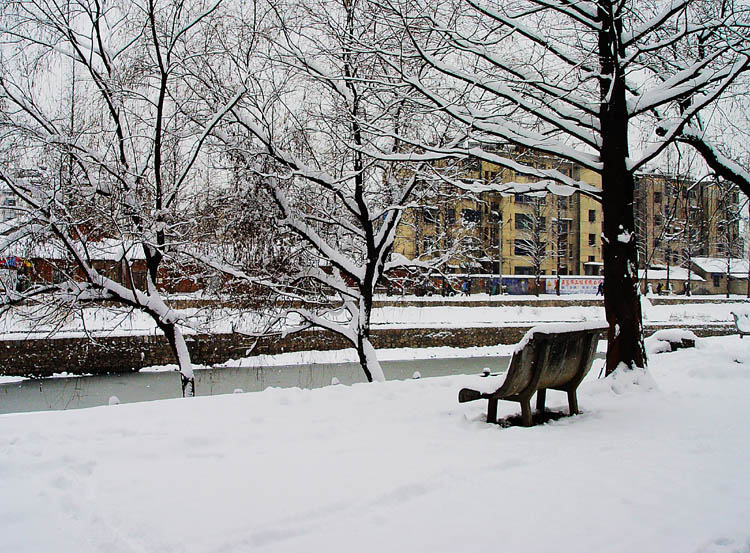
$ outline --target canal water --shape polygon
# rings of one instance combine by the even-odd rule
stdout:
[[[0,414],[6,413],[73,409],[107,405],[113,395],[122,403],[128,403],[181,397],[180,377],[176,371],[163,372],[145,372],[111,375],[36,379],[0,384]],[[239,390],[246,392],[259,391],[269,387],[287,387],[316,388],[330,385],[334,378],[344,385],[365,381],[361,368],[357,363],[337,363],[333,364],[312,364],[268,367],[224,367],[196,371],[196,391],[199,396],[226,394]],[[380,362],[388,380],[409,380],[418,371],[422,378],[462,374],[477,374],[487,366],[494,372],[506,371],[510,357],[474,357]]]

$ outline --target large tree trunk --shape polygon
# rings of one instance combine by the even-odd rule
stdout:
[[[182,334],[175,324],[170,324],[158,323],[159,327],[164,333],[177,360],[180,374],[183,397],[193,397],[195,394],[195,386],[194,373],[190,356],[186,343]]]
[[[373,301],[372,294],[367,294],[367,291],[373,289],[369,283],[373,280],[370,278],[365,278],[366,284],[361,288],[362,296],[359,304],[357,341],[355,344],[360,364],[369,383],[375,381],[381,382],[386,380],[381,366],[377,358],[376,351],[370,340],[370,320]]]
[[[375,349],[370,341],[369,337],[362,332],[359,332],[358,339],[356,346],[360,364],[366,377],[369,382],[382,382],[386,380],[381,366],[378,360]]]
[[[609,324],[606,375],[612,374],[621,364],[631,369],[646,366],[646,357],[642,334],[642,318],[637,276],[637,249],[634,212],[634,176],[627,166],[629,156],[628,133],[628,120],[624,76],[617,58],[624,56],[624,52],[619,51],[617,38],[622,33],[615,26],[620,25],[609,2],[601,1],[600,6],[600,16],[605,25],[600,33],[599,48],[602,75],[601,79],[602,99],[600,117],[602,140],[601,159],[603,166],[602,177],[604,287],[604,303],[607,320]]]

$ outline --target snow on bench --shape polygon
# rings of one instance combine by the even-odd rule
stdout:
[[[570,415],[578,413],[576,392],[577,388],[590,369],[596,350],[597,343],[601,335],[608,327],[606,323],[598,322],[542,325],[530,329],[516,347],[507,372],[503,375],[477,376],[467,383],[471,386],[460,390],[458,399],[460,403],[482,399],[488,399],[487,422],[497,423],[497,406],[499,399],[520,402],[524,426],[532,426],[530,398],[537,393],[537,409],[543,412],[547,389],[567,391]]]

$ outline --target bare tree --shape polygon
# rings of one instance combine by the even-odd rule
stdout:
[[[315,309],[303,303],[288,310],[287,331],[318,327],[343,335],[356,350],[363,371],[368,381],[385,379],[371,340],[370,321],[376,287],[387,272],[416,265],[434,267],[441,259],[409,261],[401,256],[391,256],[396,230],[405,209],[417,206],[412,197],[417,186],[428,186],[432,180],[427,162],[443,157],[418,151],[397,137],[424,138],[433,143],[444,141],[437,128],[419,124],[422,107],[415,103],[396,72],[376,55],[376,44],[394,44],[402,39],[376,23],[377,5],[366,1],[335,0],[276,4],[274,17],[265,21],[269,26],[263,55],[245,56],[240,43],[228,50],[240,52],[226,61],[241,78],[233,85],[243,92],[243,99],[231,111],[231,119],[215,133],[241,169],[258,176],[274,201],[279,223],[295,235],[306,253],[283,282],[270,284],[278,291],[324,287],[330,302]],[[212,89],[221,103],[226,103],[233,90],[226,85]],[[216,266],[234,277],[256,282],[252,277],[230,266]]]
[[[738,201],[739,188],[735,183],[724,181],[718,181],[719,193],[715,216],[717,220],[717,245],[719,253],[724,256],[725,262],[726,298],[730,297],[730,285],[732,277],[733,263],[734,259],[743,259],[743,244],[739,234],[739,226],[742,218],[743,204]]]
[[[95,1],[68,2],[11,0],[3,4],[1,15],[3,63],[0,78],[0,98],[7,108],[0,117],[0,128],[14,148],[5,150],[0,165],[0,179],[16,194],[26,224],[6,239],[6,244],[25,236],[47,241],[65,253],[70,262],[69,270],[58,273],[56,281],[38,287],[69,303],[112,301],[149,314],[167,338],[178,363],[184,396],[194,395],[193,367],[180,326],[187,323],[184,316],[170,307],[160,291],[167,261],[175,256],[192,222],[182,219],[185,197],[195,185],[196,167],[208,135],[238,98],[203,109],[203,119],[192,115],[201,99],[195,87],[201,64],[210,65],[210,37],[217,30],[212,20],[220,6],[220,1],[187,3],[172,0],[108,4]],[[66,80],[71,63],[76,69],[76,112],[70,119],[59,107],[51,87]],[[98,265],[98,251],[111,246],[122,251],[117,275]],[[31,187],[16,175],[16,167],[30,167],[43,173],[41,186]],[[141,279],[127,252],[141,249],[146,269]]]
[[[455,86],[440,86],[414,75],[406,75],[404,80],[456,121],[456,126],[482,143],[510,143],[569,160],[601,176],[602,188],[605,307],[609,328],[606,373],[610,374],[619,366],[643,368],[646,364],[638,287],[636,238],[633,209],[634,173],[659,156],[677,139],[691,144],[707,156],[718,151],[711,148],[697,123],[701,112],[723,97],[749,66],[746,5],[727,1],[708,3],[695,0],[632,3],[626,0],[521,0],[510,2],[467,0],[449,4],[394,0],[390,4],[409,30],[416,54]],[[514,160],[478,149],[472,153],[501,166],[530,173]],[[639,149],[630,147],[631,133],[638,128],[645,131],[648,141]],[[548,173],[546,178],[565,183],[560,174]]]
[[[527,258],[532,267],[535,278],[535,294],[538,295],[541,288],[541,276],[543,272],[543,266],[546,261],[557,256],[557,249],[555,227],[556,223],[551,211],[551,206],[546,195],[540,196],[531,196],[527,202],[529,209],[523,212],[516,213],[516,235],[514,248],[516,254]]]

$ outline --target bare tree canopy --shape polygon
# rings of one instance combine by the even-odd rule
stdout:
[[[394,238],[404,210],[410,206],[415,188],[428,186],[433,174],[430,163],[445,156],[415,148],[412,144],[425,139],[437,146],[446,142],[439,125],[425,126],[424,101],[415,101],[415,92],[404,86],[398,73],[378,56],[376,45],[402,43],[403,30],[377,26],[378,7],[374,2],[318,1],[276,3],[263,20],[265,39],[250,53],[239,41],[227,49],[226,65],[234,78],[211,90],[216,103],[227,103],[236,90],[243,96],[215,133],[240,171],[259,179],[275,203],[274,209],[280,225],[285,226],[305,249],[305,255],[298,256],[281,283],[264,283],[281,291],[297,290],[305,281],[322,288],[332,305],[314,307],[302,304],[289,311],[294,330],[315,326],[343,335],[358,352],[360,364],[368,380],[385,379],[370,338],[370,318],[376,288],[387,272],[421,263],[391,256]],[[225,265],[225,273],[257,283],[258,279]]]
[[[195,76],[210,66],[210,44],[217,31],[214,18],[221,2],[182,2],[147,0],[140,2],[33,2],[20,0],[5,2],[0,13],[3,58],[0,71],[0,100],[4,107],[0,120],[4,140],[0,171],[0,178],[16,195],[26,224],[4,241],[6,248],[34,232],[33,240],[50,242],[70,260],[70,271],[57,276],[55,288],[70,301],[115,301],[150,314],[167,337],[178,362],[185,395],[193,395],[193,369],[180,325],[187,323],[182,315],[169,307],[159,289],[166,261],[174,257],[191,222],[182,218],[184,205],[199,174],[197,161],[213,128],[232,106],[236,97],[222,105],[202,106]],[[98,266],[95,252],[105,241],[121,250],[117,275]],[[143,279],[136,278],[132,252],[138,249],[146,265]],[[40,175],[35,187],[18,177],[18,168],[27,168]]]

